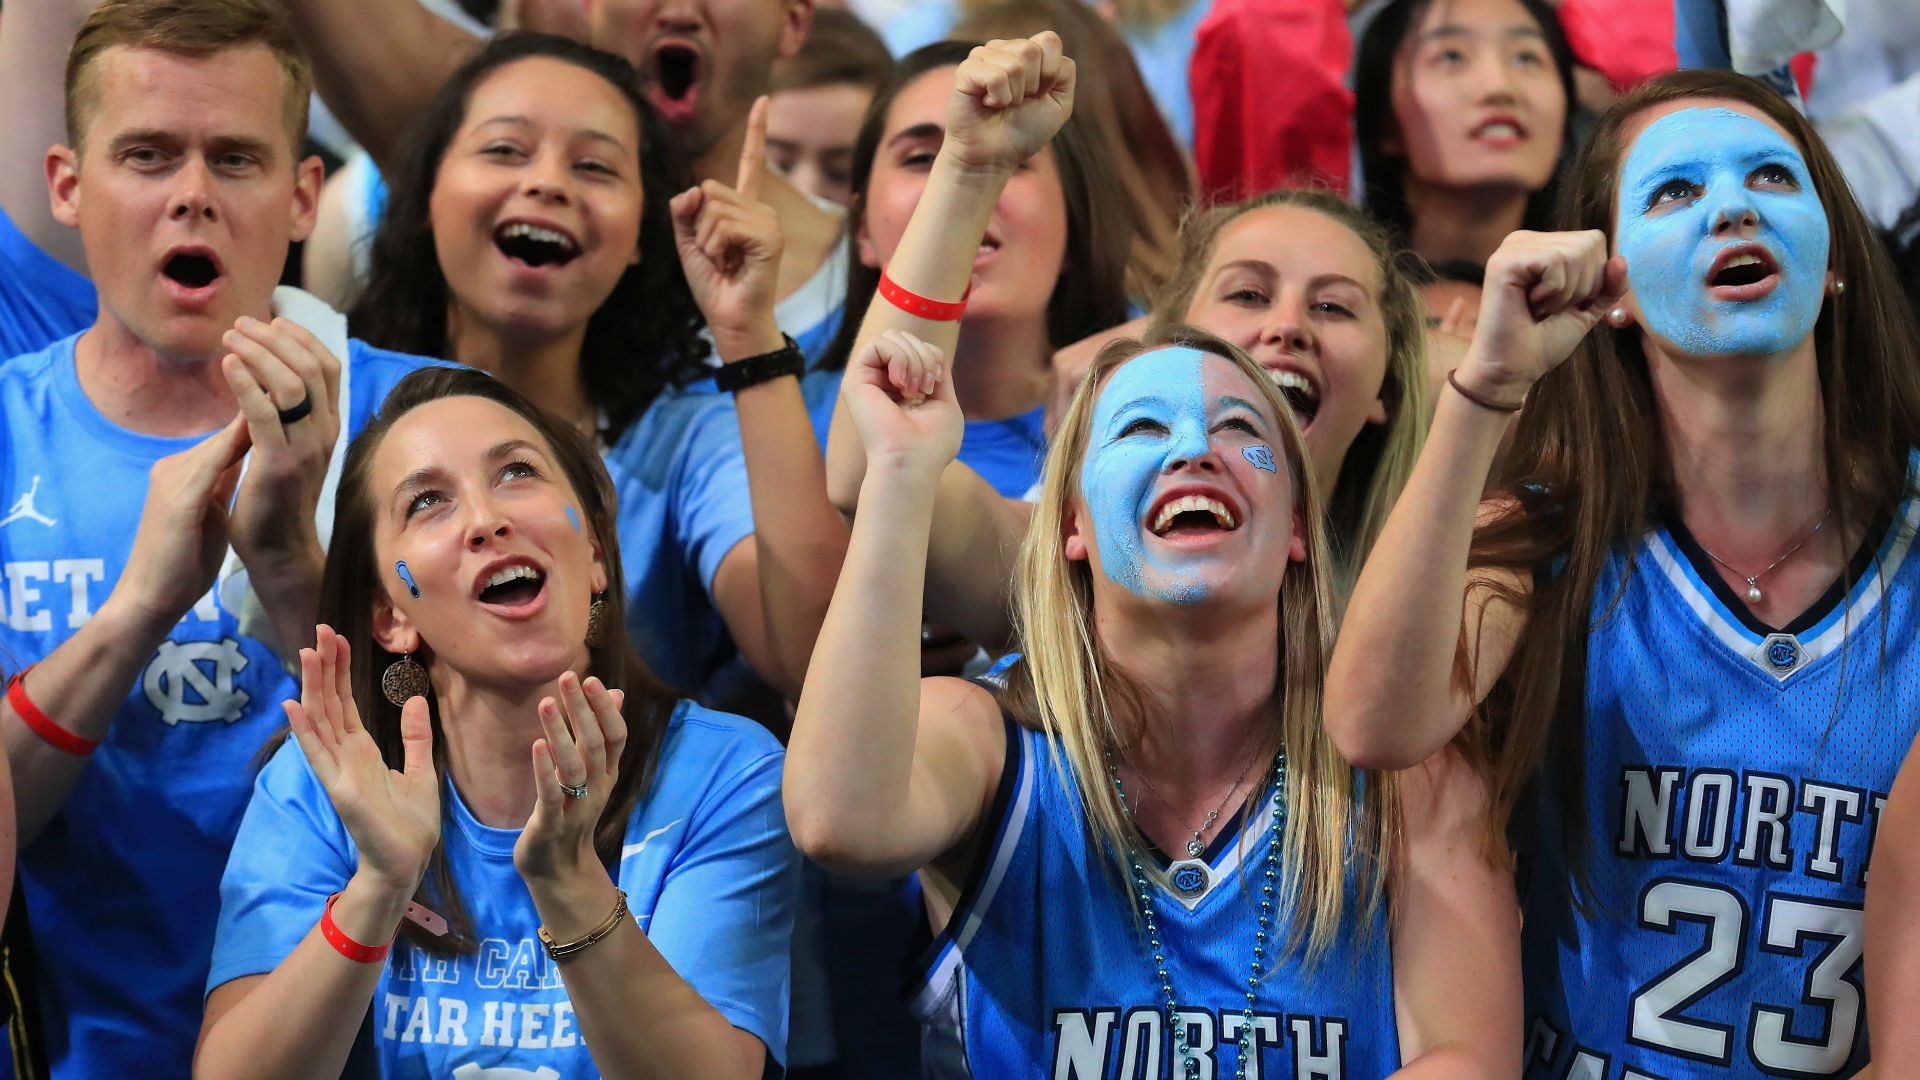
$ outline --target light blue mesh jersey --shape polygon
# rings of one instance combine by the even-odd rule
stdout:
[[[1914,526],[1920,515],[1911,493],[1888,525],[1876,526],[1852,566],[1851,588],[1839,583],[1805,615],[1779,633],[1754,621],[1683,527],[1671,523],[1614,558],[1597,584],[1589,642],[1585,755],[1586,860],[1595,902],[1585,915],[1575,910],[1557,838],[1546,840],[1524,880],[1528,1079],[1610,1080],[1851,1075],[1868,1061],[1862,968],[1862,913],[1869,854],[1888,792],[1920,721],[1920,645],[1916,645]]]
[[[1063,771],[1045,736],[1008,722],[1008,758],[989,821],[997,826],[944,933],[934,944],[915,1009],[926,1023],[925,1070],[937,1077],[1034,1077],[1081,1080],[1177,1077],[1162,991],[1143,925],[1135,916],[1116,866],[1089,838],[1075,776]],[[1256,1054],[1245,1075],[1286,1080],[1383,1078],[1400,1066],[1387,926],[1378,918],[1363,933],[1352,901],[1333,948],[1310,972],[1293,955],[1276,964],[1259,991],[1253,1024]],[[1234,1077],[1271,819],[1269,796],[1244,833],[1237,817],[1204,855],[1214,883],[1191,901],[1157,885],[1153,900],[1180,1016],[1205,1078]],[[1281,912],[1272,931],[1275,943],[1285,940],[1287,921]]]

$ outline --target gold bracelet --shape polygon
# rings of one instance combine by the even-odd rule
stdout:
[[[557,962],[571,957],[588,948],[612,932],[628,914],[627,893],[617,888],[618,900],[612,912],[603,923],[583,937],[575,941],[563,943],[556,942],[546,927],[542,926],[538,929],[538,935],[549,958]]]

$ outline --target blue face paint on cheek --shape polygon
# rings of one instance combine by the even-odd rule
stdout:
[[[1192,588],[1178,585],[1179,568],[1157,566],[1156,583],[1150,591],[1147,580],[1146,517],[1157,480],[1169,461],[1206,453],[1208,445],[1203,387],[1204,354],[1192,349],[1170,348],[1147,353],[1123,365],[1109,379],[1096,404],[1080,484],[1091,517],[1102,570],[1109,579],[1136,594],[1174,600],[1198,600]]]
[[[573,528],[576,532],[580,531],[581,525],[579,517],[575,508],[570,505],[565,507],[565,512],[568,519]]]
[[[1269,446],[1257,445],[1243,448],[1242,453],[1243,457],[1256,468],[1269,472],[1277,472]]]
[[[402,560],[396,562],[395,567],[397,574],[406,585],[411,596],[417,600],[420,596],[420,592],[406,563]]]
[[[1688,108],[1658,118],[1639,135],[1622,168],[1616,212],[1618,249],[1628,262],[1629,278],[1647,329],[1693,355],[1769,354],[1793,347],[1811,331],[1823,303],[1830,235],[1825,209],[1811,185],[1810,173],[1799,151],[1780,133],[1751,116],[1726,108]],[[1718,299],[1708,288],[1716,258],[1725,247],[1742,241],[1764,244],[1779,266],[1780,280],[1766,296],[1739,301]],[[1738,222],[1750,214],[1756,223],[1717,229],[1721,222]],[[1778,169],[1792,175],[1792,184],[1780,183]]]

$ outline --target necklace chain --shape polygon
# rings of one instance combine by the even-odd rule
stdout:
[[[1804,537],[1762,570],[1751,576],[1746,575],[1709,550],[1695,538],[1695,542],[1710,559],[1736,576],[1746,581],[1749,587],[1747,598],[1750,603],[1759,603],[1763,595],[1757,584],[1759,580],[1793,555],[1813,539],[1832,515],[1833,510],[1831,506],[1805,537]]]
[[[1192,831],[1192,836],[1185,846],[1188,857],[1198,859],[1205,853],[1204,834],[1218,819],[1251,770],[1255,760],[1250,758],[1247,764],[1215,808],[1209,812],[1201,825]],[[1169,810],[1175,809],[1172,803],[1159,793],[1142,771],[1138,777],[1148,793]]]
[[[1258,987],[1263,977],[1267,945],[1276,899],[1280,848],[1285,819],[1285,749],[1280,750],[1271,766],[1273,799],[1272,824],[1265,861],[1261,900],[1249,976],[1246,981],[1245,1002],[1237,1054],[1236,1080],[1245,1080],[1254,1042],[1254,1014]],[[1166,1025],[1172,1031],[1179,1073],[1187,1080],[1196,1080],[1200,1068],[1187,1039],[1185,1025],[1179,1021],[1165,950],[1155,916],[1152,895],[1140,852],[1129,844],[1126,853],[1135,892],[1142,914],[1152,958],[1161,987]],[[1106,755],[1109,772],[1124,811],[1132,821],[1133,814],[1111,751]]]

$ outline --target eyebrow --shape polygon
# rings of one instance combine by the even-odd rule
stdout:
[[[404,477],[394,488],[392,494],[396,496],[444,479],[451,474],[441,466],[432,465],[415,470]],[[516,438],[503,441],[490,448],[484,456],[487,461],[494,461],[523,452],[532,453],[543,458],[547,456],[538,445],[527,439]]]
[[[1232,407],[1241,407],[1259,416],[1262,411],[1251,402],[1241,397],[1229,395],[1222,395],[1216,398],[1216,404],[1223,408]]]
[[[1418,35],[1418,40],[1423,42],[1445,37],[1479,37],[1481,32],[1466,26],[1457,24],[1445,24]],[[1524,38],[1545,41],[1545,35],[1538,27],[1527,25],[1517,25],[1508,27],[1499,32],[1499,37],[1507,39]]]
[[[1250,258],[1233,261],[1223,265],[1213,276],[1213,281],[1232,270],[1244,270],[1252,272],[1269,281],[1277,280],[1280,276],[1276,268],[1264,260]],[[1363,283],[1345,274],[1334,272],[1316,275],[1307,281],[1310,289],[1331,284],[1347,284],[1357,289],[1370,300],[1374,292]]]
[[[474,126],[475,130],[501,125],[523,127],[535,127],[539,125],[531,118],[517,113],[493,117]],[[620,138],[610,133],[591,128],[584,128],[573,132],[574,137],[583,137],[593,140],[609,143],[624,150],[627,145]]]
[[[891,146],[900,142],[944,138],[944,128],[940,123],[926,122],[911,126],[896,133],[887,140],[887,145]]]
[[[116,150],[134,145],[154,143],[176,146],[189,141],[179,133],[157,128],[139,128],[121,132],[112,139],[108,146]],[[209,150],[216,153],[237,150],[265,157],[272,154],[275,143],[271,140],[242,135],[218,135],[207,140]]]

